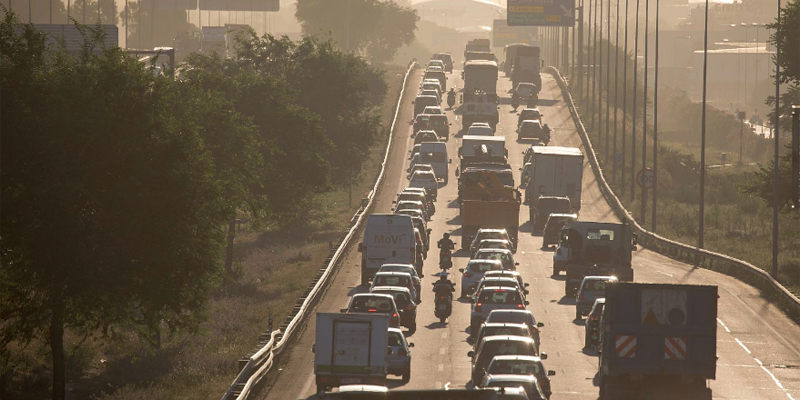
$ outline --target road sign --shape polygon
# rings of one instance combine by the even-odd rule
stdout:
[[[495,19],[493,22],[493,32],[492,47],[503,47],[511,44],[522,43],[532,45],[538,45],[538,27],[509,27],[506,19]]]
[[[575,26],[575,0],[508,0],[507,22],[509,26]]]
[[[638,172],[636,180],[637,184],[641,187],[644,186],[645,189],[651,189],[655,186],[656,176],[652,169],[643,169]]]

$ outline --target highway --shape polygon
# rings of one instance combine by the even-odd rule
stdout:
[[[800,399],[800,327],[774,306],[763,299],[755,288],[722,274],[695,268],[639,247],[634,256],[635,281],[647,282],[719,285],[717,380],[709,381],[715,399]],[[544,366],[557,372],[552,379],[553,399],[593,399],[598,398],[597,355],[583,349],[584,322],[574,321],[574,301],[564,297],[564,276],[552,278],[552,251],[541,250],[541,236],[531,234],[527,205],[520,209],[520,240],[516,258],[520,265],[518,269],[530,285],[529,308],[545,327],[541,328],[542,350],[549,355]],[[432,273],[438,272],[438,252],[432,247],[425,264],[422,302],[418,310],[418,331],[408,339],[414,344],[411,379],[405,386],[398,376],[390,376],[390,388],[418,388],[470,387],[470,360],[466,354],[472,348],[466,341],[469,322],[469,301],[459,298],[447,323],[440,323],[434,318],[431,287]],[[312,316],[291,347],[282,354],[280,363],[256,397],[276,400],[316,398],[312,348],[315,331]],[[395,136],[386,179],[377,198],[375,212],[390,212],[395,194],[406,186],[407,155],[414,142],[411,138],[412,101],[419,85],[422,70],[417,70],[402,101],[399,128]],[[456,133],[461,127],[451,109],[448,114],[453,123],[448,149],[452,163],[449,184],[440,188],[437,211],[429,225],[432,242],[439,239],[443,232],[452,232],[456,243],[460,243],[460,221],[458,216],[457,183],[454,173],[461,133]],[[543,84],[539,106],[552,131],[551,145],[583,147],[558,86],[551,75],[542,74]],[[360,255],[353,246],[317,307],[317,312],[336,312],[347,305],[349,295],[368,290],[359,286]],[[523,151],[530,143],[517,142],[515,132],[517,116],[510,108],[510,81],[501,74],[497,91],[501,95],[500,122],[496,135],[506,135],[510,158],[518,183]],[[583,194],[580,220],[619,221],[602,196],[587,160],[584,165]],[[460,251],[455,254],[453,271],[463,267],[468,259],[468,252]],[[448,87],[463,87],[458,70],[449,76]]]

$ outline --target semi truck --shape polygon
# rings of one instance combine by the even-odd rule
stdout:
[[[503,71],[506,75],[510,75],[515,61],[518,55],[534,55],[538,58],[538,47],[523,43],[516,43],[505,46],[504,50],[504,54]],[[533,50],[529,48],[536,48],[537,50]]]
[[[462,249],[468,249],[478,229],[482,228],[491,229],[506,229],[515,247],[518,241],[520,194],[513,186],[513,180],[510,186],[503,183],[501,179],[504,170],[479,169],[473,174],[469,167],[462,176],[459,182],[460,204],[460,212],[462,228],[461,241]],[[510,168],[506,169],[510,174]]]
[[[718,288],[713,286],[674,284],[620,283],[606,286],[604,311],[601,318],[600,371],[600,399],[650,399],[653,393],[663,394],[664,398],[699,399],[711,399],[711,391],[707,387],[707,380],[715,378],[716,368],[717,310]]]
[[[580,149],[572,147],[548,146],[533,146],[532,151],[529,183],[525,188],[525,200],[529,207],[529,214],[531,222],[537,225],[535,220],[537,203],[540,196],[548,196],[569,197],[574,213],[578,213],[581,207],[583,164],[584,157]]]
[[[565,293],[566,297],[574,297],[585,276],[616,276],[619,281],[628,282],[633,281],[634,275],[631,262],[632,252],[636,247],[636,238],[628,224],[622,223],[575,221],[561,229],[559,240],[559,245],[554,256],[553,275],[556,276],[562,270],[566,270]]]
[[[317,393],[324,392],[336,386],[354,384],[368,384],[384,386],[388,372],[388,339],[389,315],[382,313],[369,314],[353,313],[348,314],[330,313],[318,313],[316,317],[316,331],[314,348],[314,371],[316,379]]]
[[[512,83],[515,89],[520,82],[530,82],[536,84],[536,93],[538,94],[541,89],[541,80],[540,71],[541,67],[540,48],[536,46],[530,46],[526,47],[521,47],[516,50],[516,54],[513,60],[513,64],[510,69]]]
[[[465,59],[468,52],[491,52],[490,42],[489,39],[474,39],[469,41],[466,45],[465,52],[464,51]]]
[[[202,32],[201,39],[201,51],[207,54],[213,52],[217,52],[219,56],[223,59],[227,58],[227,34],[228,28],[224,26],[203,26],[201,32]]]
[[[474,122],[487,122],[494,130],[499,122],[498,99],[496,90],[498,75],[497,63],[493,61],[479,60],[475,61],[466,61],[464,68],[464,87],[462,97],[462,104],[456,112],[462,116],[462,127],[465,131]]]

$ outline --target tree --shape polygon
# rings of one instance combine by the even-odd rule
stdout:
[[[196,112],[219,108],[217,115],[236,112],[224,101],[209,93],[208,106],[186,104],[176,82],[156,76],[118,48],[101,49],[102,32],[83,27],[87,42],[81,54],[72,57],[58,51],[46,52],[44,35],[29,24],[19,28],[15,15],[9,13],[0,25],[0,82],[4,96],[15,101],[4,101],[0,109],[3,147],[0,172],[3,210],[0,221],[0,348],[41,338],[50,343],[53,373],[52,398],[65,398],[64,331],[69,328],[87,335],[113,332],[117,326],[138,326],[140,334],[157,346],[162,329],[197,329],[205,304],[221,275],[219,255],[224,240],[221,228],[231,215],[226,178],[247,182],[250,171],[232,171],[222,175],[215,166],[213,151],[203,140],[214,126],[202,127]],[[234,114],[232,124],[242,120]]]
[[[380,64],[390,61],[399,48],[412,42],[419,17],[414,9],[398,5],[393,1],[365,0],[299,0],[297,4],[296,16],[300,23],[305,35],[330,35],[339,46],[346,51],[360,53],[370,58],[375,63]]]
[[[237,46],[238,62],[270,76],[286,81],[297,94],[297,103],[320,116],[327,136],[334,146],[325,158],[331,163],[333,183],[345,186],[358,177],[369,150],[378,135],[384,128],[380,121],[379,108],[384,100],[387,88],[382,72],[370,66],[360,57],[338,51],[330,40],[322,41],[313,37],[307,37],[296,43],[285,37],[279,39],[269,35],[259,38],[252,36],[250,40],[240,41]]]
[[[755,172],[752,179],[741,188],[742,192],[754,195],[764,201],[766,206],[771,206],[773,199],[773,183],[775,166],[772,160],[767,166],[760,166],[758,171]],[[788,211],[792,205],[791,180],[791,152],[788,151],[779,158],[779,188],[783,188],[778,193],[778,202],[779,206],[782,211]]]
[[[772,31],[768,42],[781,49],[781,53],[780,67],[781,69],[781,83],[787,83],[800,84],[800,0],[789,0],[781,10],[780,42],[777,40],[776,33],[778,27],[777,22],[777,17],[775,23],[764,25]]]

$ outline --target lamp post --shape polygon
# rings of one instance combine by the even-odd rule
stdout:
[[[621,195],[625,195],[626,180],[625,178],[626,156],[625,158],[626,146],[627,118],[627,76],[628,64],[627,60],[628,54],[628,22],[629,0],[626,0],[625,11],[625,21],[624,44],[623,63],[624,61],[623,74],[623,96],[622,129],[622,158],[620,186],[621,186]]]
[[[700,183],[699,227],[698,245],[699,249],[704,247],[704,223],[705,177],[706,173],[705,156],[706,128],[706,107],[707,85],[707,68],[708,46],[708,16],[709,0],[705,0],[705,11],[704,40],[703,73],[702,96],[701,138],[701,160]]]
[[[636,123],[638,79],[638,55],[639,11],[640,0],[637,0],[636,12],[635,33],[634,56],[633,77],[634,83],[632,105],[633,109],[632,114],[632,149],[631,153],[632,157],[631,166],[631,194],[630,201],[633,202],[635,197],[636,174],[635,170],[636,158]]]

